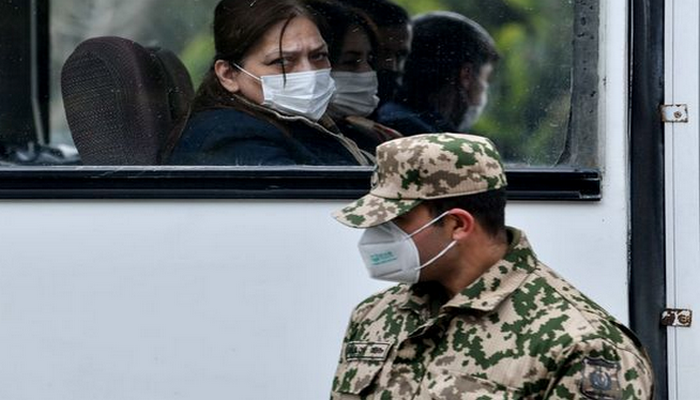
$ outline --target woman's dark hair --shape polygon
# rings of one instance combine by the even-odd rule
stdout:
[[[456,88],[460,72],[464,65],[468,63],[472,64],[474,74],[478,74],[483,64],[496,62],[500,58],[492,38],[485,29],[472,20],[460,14],[452,12],[439,11],[429,13],[416,17],[413,22],[413,36],[412,49],[406,62],[403,80],[403,89],[399,97],[404,102],[416,109],[429,109],[436,95],[450,92],[450,88]]]
[[[321,33],[329,48],[329,57],[332,64],[335,64],[339,59],[342,52],[342,46],[345,38],[351,29],[358,27],[364,31],[367,35],[373,50],[377,50],[377,33],[375,25],[365,13],[361,10],[349,7],[336,1],[328,0],[305,0],[307,6],[315,16]]]
[[[281,22],[286,23],[282,31],[282,36],[287,25],[294,18],[302,16],[314,20],[314,16],[298,0],[221,0],[215,9],[213,29],[216,54],[214,63],[218,60],[224,60],[233,63],[240,63],[252,47],[256,45],[269,30]],[[193,113],[208,108],[224,106],[240,108],[232,99],[231,95],[220,83],[215,73],[212,65],[199,88],[195,97],[193,107]],[[282,41],[280,37],[280,48]]]
[[[410,23],[410,17],[405,9],[389,0],[342,0],[343,3],[347,5],[364,11],[378,27],[383,28],[398,26],[402,26]]]
[[[430,211],[432,216],[436,217],[445,212],[455,208],[462,209],[471,213],[484,229],[488,233],[494,238],[505,230],[505,220],[506,188],[502,188],[471,195],[444,198],[440,199],[427,200],[422,203],[427,206]],[[436,224],[442,224],[441,220]]]

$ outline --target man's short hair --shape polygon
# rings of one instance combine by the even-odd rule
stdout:
[[[409,104],[422,107],[431,94],[438,92],[447,85],[454,86],[464,65],[468,63],[472,64],[474,74],[478,74],[482,66],[487,63],[493,63],[499,60],[500,56],[496,49],[494,40],[484,28],[474,21],[458,13],[442,11],[437,11],[417,16],[413,22],[413,34],[412,49],[406,61],[403,81],[404,85],[404,90],[402,95]]]
[[[464,210],[472,214],[482,227],[490,236],[495,237],[505,230],[505,209],[507,196],[505,188],[502,188],[476,194],[463,196],[438,199],[425,201],[424,203],[428,208],[432,216],[437,217],[445,212],[455,208]],[[444,220],[440,219],[435,224],[441,224]]]

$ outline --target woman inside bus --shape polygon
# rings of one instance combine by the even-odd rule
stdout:
[[[376,31],[369,20],[361,11],[347,7],[334,0],[306,0],[307,5],[319,16],[321,33],[328,45],[333,77],[336,85],[336,91],[329,106],[329,113],[343,133],[357,143],[360,148],[373,154],[377,145],[385,141],[402,136],[398,132],[368,119],[379,103],[377,74],[375,70],[374,55],[377,44]]]
[[[368,158],[353,141],[343,136],[324,113],[334,92],[334,83],[330,75],[330,63],[326,44],[321,36],[310,12],[297,0],[222,0],[215,9],[214,34],[216,53],[215,62],[199,88],[194,100],[192,115],[169,159],[170,164],[183,165],[369,165]]]

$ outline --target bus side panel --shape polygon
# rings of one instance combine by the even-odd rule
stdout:
[[[0,398],[84,399],[325,398],[329,391],[345,327],[353,307],[367,296],[387,286],[368,278],[355,247],[361,231],[345,228],[328,215],[343,202],[240,201],[165,202],[141,201],[3,203],[0,215],[6,226],[0,239]],[[507,222],[524,228],[541,258],[622,319],[626,319],[626,265],[624,221],[603,216],[604,204],[527,204],[513,204]]]
[[[353,307],[368,295],[388,286],[368,279],[355,247],[361,232],[341,226],[328,215],[345,201],[97,201],[5,201],[0,204],[0,217],[4,228],[0,233],[0,399],[192,399],[269,398],[306,399],[327,398],[346,324]],[[601,29],[601,121],[603,166],[603,201],[587,203],[557,202],[515,202],[508,207],[507,222],[526,231],[538,257],[623,321],[627,322],[627,81],[626,2],[603,2]]]

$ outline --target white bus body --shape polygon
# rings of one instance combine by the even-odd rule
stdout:
[[[347,200],[147,199],[0,200],[0,349],[0,399],[313,399],[328,398],[345,328],[354,305],[387,285],[368,279],[355,246],[361,232],[344,227],[329,216]],[[629,323],[630,181],[630,26],[631,2],[600,1],[600,109],[602,200],[593,202],[543,201],[510,201],[507,210],[507,223],[524,230],[541,259],[625,323]],[[693,0],[667,0],[666,5],[667,102],[688,104],[690,121],[667,128],[668,307],[690,309],[700,303],[696,286],[700,279],[697,265],[700,239],[698,215],[698,106],[698,4]],[[696,325],[688,328],[669,328],[668,370],[656,370],[657,375],[669,377],[669,399],[697,399],[700,350]]]

